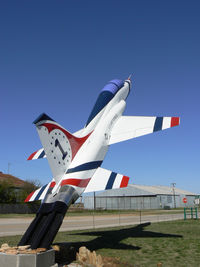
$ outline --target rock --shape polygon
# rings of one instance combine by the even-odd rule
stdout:
[[[27,250],[26,254],[37,254],[37,250],[35,249],[31,250]]]
[[[27,252],[31,251],[29,250],[18,250],[19,254],[27,254]]]
[[[57,245],[53,245],[52,248],[56,251],[60,251],[60,247]]]
[[[44,252],[48,249],[44,248],[37,248],[36,251],[38,253]]]
[[[35,254],[44,252],[48,249],[44,248],[39,248],[32,250],[30,247],[30,245],[10,247],[7,243],[6,243],[2,244],[2,245],[0,249],[0,253],[1,252],[12,255],[23,254]]]
[[[101,255],[98,255],[97,258],[97,267],[99,267],[103,266],[103,261]]]
[[[17,249],[15,249],[9,248],[11,249],[8,249],[4,252],[8,255],[17,255],[18,253]]]
[[[30,245],[26,245],[22,246],[15,247],[18,248],[20,250],[25,250],[30,248]]]
[[[86,247],[80,247],[79,249],[79,253],[77,253],[78,260],[82,263],[86,263],[89,256],[88,254],[89,254]]]
[[[1,249],[9,248],[9,245],[6,243],[5,243],[1,245]]]
[[[103,261],[101,255],[99,255],[97,256],[95,251],[92,252],[85,247],[80,247],[79,249],[79,253],[77,253],[77,259],[81,264],[86,265],[88,264],[96,267],[103,267]]]

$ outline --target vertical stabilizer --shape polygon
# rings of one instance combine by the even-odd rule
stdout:
[[[54,178],[57,183],[67,170],[71,162],[78,151],[84,142],[85,142],[89,135],[85,136],[86,137],[79,138],[73,135],[57,123],[47,115],[43,113],[34,121],[42,144],[52,172]]]

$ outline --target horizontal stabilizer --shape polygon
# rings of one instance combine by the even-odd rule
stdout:
[[[161,130],[162,130],[179,125],[180,121],[180,117],[153,117],[133,116],[123,116],[118,119],[111,132],[111,134],[109,144],[113,144],[119,142],[134,138],[148,134]]]
[[[129,177],[121,175],[116,173],[99,167],[96,171],[95,173],[88,184],[84,192],[85,193],[93,192],[98,191],[118,188],[127,187],[129,179]]]
[[[127,187],[129,179],[129,177],[121,175],[116,173],[99,167],[87,185],[86,190],[83,192],[85,193],[98,191],[112,189]],[[47,193],[51,193],[50,189],[51,190],[52,190],[56,184],[54,180],[51,181],[51,182],[43,186],[29,194],[28,196],[25,200],[25,202],[30,202],[44,199]],[[61,186],[65,185],[67,181],[63,180],[61,183]],[[67,179],[70,180],[76,180],[74,179]],[[88,181],[88,179],[85,180]]]
[[[51,189],[55,186],[55,182],[53,179],[51,182],[39,188],[28,195],[24,202],[31,202],[39,200],[43,200],[44,199],[46,195],[50,188]]]
[[[33,160],[42,158],[46,158],[46,156],[43,148],[40,149],[34,152],[29,156],[27,160]]]

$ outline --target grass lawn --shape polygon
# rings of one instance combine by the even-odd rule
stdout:
[[[200,266],[200,220],[189,220],[185,221],[181,220],[180,221],[158,222],[160,223],[144,224],[130,227],[119,227],[95,230],[63,232],[58,233],[54,243],[60,243],[64,246],[70,246],[65,242],[70,242],[70,245],[77,249],[81,246],[85,246],[91,250],[96,250],[97,254],[100,254],[105,257],[111,257],[116,258],[117,266],[153,267],[154,265],[156,267],[159,262],[164,266],[169,267],[171,266],[192,267]],[[0,244],[7,242],[11,245],[16,245],[20,238],[19,236],[15,237],[4,237],[0,238]]]
[[[135,214],[137,217],[140,211],[141,210],[76,210],[70,211],[70,210],[66,213],[66,217],[77,216],[91,216],[94,214],[95,216],[100,215],[98,216],[104,215],[119,214]],[[183,213],[183,208],[176,208],[178,209],[165,210],[161,209],[155,210],[143,210],[141,211],[143,215],[152,215],[157,214],[155,215],[168,214]],[[31,217],[35,217],[35,214],[0,214],[0,218],[16,218]]]

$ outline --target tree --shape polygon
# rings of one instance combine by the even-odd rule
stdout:
[[[0,185],[0,203],[24,203],[24,201],[30,193],[38,189],[41,185],[41,183],[37,180],[26,180],[23,186],[24,187],[18,187],[14,186],[10,183],[6,181],[1,182]]]
[[[14,187],[11,186],[9,182],[3,181],[4,182],[0,183],[0,203],[15,203],[17,202],[17,198]]]
[[[18,193],[18,198],[17,196],[18,202],[24,202],[24,201],[30,193],[36,190],[40,187],[41,187],[41,185],[40,181],[35,179],[36,180],[26,180],[24,185]]]

